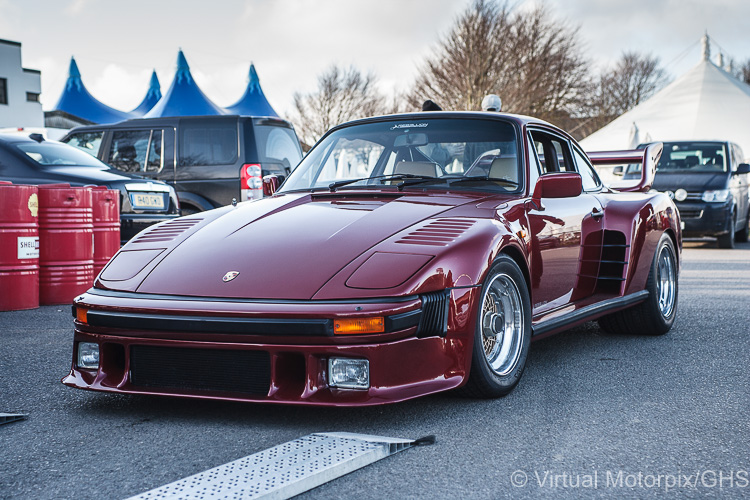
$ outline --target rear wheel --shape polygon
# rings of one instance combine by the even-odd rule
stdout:
[[[469,380],[464,388],[464,393],[470,397],[495,398],[508,394],[517,384],[523,372],[527,358],[531,334],[531,312],[528,288],[522,273],[516,262],[506,256],[501,256],[492,267],[482,288],[474,339],[471,370]]]
[[[648,297],[645,301],[625,310],[608,315],[599,319],[599,325],[607,332],[619,334],[630,334],[661,335],[670,330],[674,321],[676,314],[678,294],[678,282],[677,259],[674,245],[670,237],[665,233],[661,237],[653,259],[646,287],[649,293]]]

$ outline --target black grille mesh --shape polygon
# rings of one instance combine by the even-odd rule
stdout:
[[[443,291],[422,295],[422,312],[417,334],[418,337],[441,336],[445,336],[447,327],[448,303],[449,291]]]
[[[202,391],[222,391],[243,393],[263,396],[268,394],[270,383],[270,356],[268,352],[260,351],[202,349],[155,346],[133,345],[130,354],[130,381],[135,386]]]

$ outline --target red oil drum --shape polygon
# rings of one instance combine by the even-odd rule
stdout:
[[[120,192],[116,190],[111,190],[103,186],[92,187],[94,248],[93,252],[94,268],[94,276],[97,276],[102,269],[120,248],[120,232],[119,199]]]
[[[39,306],[39,237],[38,214],[38,191],[36,186],[14,185],[8,182],[0,182],[0,311],[31,309]]]
[[[93,284],[94,275],[93,266],[93,223],[92,192],[90,188],[75,188],[65,184],[39,185],[39,226],[40,248],[40,305],[69,304],[79,294],[90,288]]]

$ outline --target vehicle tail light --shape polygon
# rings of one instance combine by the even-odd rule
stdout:
[[[240,176],[241,190],[241,200],[244,201],[263,198],[263,191],[262,170],[260,164],[244,164],[241,168]]]
[[[381,333],[385,331],[384,326],[384,317],[379,317],[344,319],[338,319],[334,320],[334,334],[339,335],[350,335],[376,333]]]

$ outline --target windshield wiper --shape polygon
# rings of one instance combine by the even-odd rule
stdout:
[[[480,181],[501,182],[515,187],[520,186],[518,182],[513,181],[502,178],[499,178],[487,176],[471,176],[467,177],[461,176],[444,176],[442,177],[430,177],[414,179],[408,179],[397,185],[399,190],[406,186],[415,185],[431,181],[439,181],[447,183],[449,186],[455,184],[471,181],[475,182]]]
[[[433,179],[433,177],[405,173],[400,174],[392,174],[344,180],[331,183],[328,187],[331,192],[335,192],[338,188],[358,182],[378,179],[382,182],[390,180],[408,179],[423,180]]]

